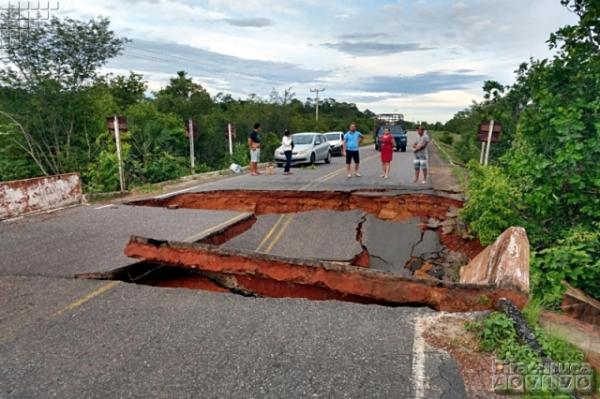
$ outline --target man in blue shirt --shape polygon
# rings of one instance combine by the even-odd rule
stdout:
[[[349,130],[344,135],[342,146],[342,155],[346,157],[347,177],[351,179],[351,164],[353,159],[355,165],[354,172],[355,177],[361,177],[359,170],[360,157],[359,156],[359,146],[363,138],[362,133],[356,130],[356,125],[354,122],[350,125]]]

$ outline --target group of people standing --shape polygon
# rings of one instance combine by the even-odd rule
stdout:
[[[343,135],[342,148],[342,154],[346,159],[346,164],[347,178],[352,178],[352,164],[354,164],[354,177],[362,177],[359,171],[360,159],[359,147],[363,139],[363,134],[356,129],[356,123],[351,123],[347,132]],[[413,183],[418,183],[421,170],[422,172],[422,183],[425,184],[427,180],[428,161],[427,152],[427,146],[430,140],[423,127],[418,127],[416,140],[413,144],[414,158],[413,165],[415,172]],[[379,143],[381,162],[383,171],[380,177],[385,179],[389,178],[393,153],[396,143],[390,129],[385,128],[383,133],[379,138]],[[250,157],[251,161],[250,172],[252,176],[261,175],[258,171],[258,163],[260,159],[260,123],[255,123],[253,131],[249,136],[248,143],[250,150]],[[282,148],[286,158],[284,171],[284,175],[291,175],[290,167],[294,145],[290,132],[287,128],[282,139]]]

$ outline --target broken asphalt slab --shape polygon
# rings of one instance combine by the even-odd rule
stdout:
[[[453,311],[468,311],[494,309],[501,298],[508,298],[522,308],[528,297],[520,292],[491,285],[473,284],[462,284],[406,277],[366,268],[308,259],[295,259],[241,250],[227,249],[205,244],[167,241],[132,236],[124,251],[128,256],[152,263],[198,271],[261,279],[279,283],[297,284],[317,287],[386,304],[418,304],[440,310]]]
[[[411,257],[412,248],[420,241],[422,233],[419,225],[420,221],[417,217],[403,222],[383,221],[369,214],[363,226],[364,237],[363,242],[369,251],[370,259],[370,267],[378,270],[396,273],[407,276],[410,275],[404,266]]]
[[[136,262],[123,255],[123,249],[131,234],[142,234],[167,239],[186,240],[240,215],[240,212],[230,211],[175,210],[151,207],[134,207],[123,205],[117,205],[100,209],[89,206],[79,206],[54,213],[32,216],[19,220],[0,224],[0,254],[0,275],[29,275],[71,277],[77,274],[105,271],[132,264]]]
[[[294,215],[290,214],[284,215],[276,214],[260,216],[252,229],[236,237],[224,244],[222,248],[231,248],[262,252],[268,252],[274,255],[285,256],[293,258],[319,259],[350,262],[362,251],[362,247],[356,240],[356,229],[364,213],[357,210],[344,212],[322,211],[312,211]],[[263,243],[263,238],[268,235],[271,228],[279,222],[268,240]],[[280,231],[282,232],[278,240],[274,241]]]

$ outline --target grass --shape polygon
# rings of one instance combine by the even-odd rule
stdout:
[[[461,140],[461,136],[459,134],[451,133],[444,131],[430,131],[431,136],[435,139],[435,145],[439,148],[437,152],[442,160],[447,163],[454,166],[452,169],[452,173],[456,178],[461,187],[465,190],[467,179],[467,172],[457,152],[457,144],[459,144]],[[445,135],[451,137],[452,144],[445,143],[439,138]]]
[[[434,131],[430,132],[431,136],[435,141],[435,143],[440,149],[439,153],[442,159],[447,162],[453,164],[459,165],[463,165],[463,163],[457,152],[457,148],[462,140],[461,135],[444,131]],[[444,142],[445,138],[450,138],[451,142]]]
[[[485,319],[467,324],[467,329],[474,332],[478,339],[481,351],[494,353],[497,358],[503,361],[507,361],[515,365],[520,364],[519,370],[523,371],[527,378],[532,378],[541,383],[542,390],[537,392],[531,392],[524,397],[564,398],[569,396],[553,390],[544,374],[542,361],[532,349],[519,341],[511,319],[503,313],[494,312],[488,315]],[[545,354],[558,364],[573,363],[579,363],[584,361],[584,353],[564,340],[543,330],[540,326],[538,321],[540,312],[542,308],[541,301],[532,298],[523,311],[527,323],[542,347]],[[511,388],[507,387],[508,394]]]
[[[543,307],[541,299],[534,297],[532,297],[527,304],[523,310],[523,314],[529,326],[534,326],[538,325],[539,317],[540,314],[543,309]]]
[[[139,186],[135,186],[131,189],[132,193],[139,194],[146,194],[161,191],[161,187],[160,184],[155,183],[155,184],[148,183]]]
[[[468,173],[465,168],[461,167],[462,166],[457,166],[452,169],[452,173],[456,178],[463,189],[466,189],[467,180],[468,176]]]
[[[375,143],[375,140],[374,135],[369,134],[365,134],[364,136],[363,134],[363,139],[360,145],[361,146],[366,146],[371,145]]]
[[[106,193],[84,192],[87,200],[92,203],[98,202],[102,202],[112,200],[123,197],[129,194],[129,191],[125,191],[124,193],[114,192]]]

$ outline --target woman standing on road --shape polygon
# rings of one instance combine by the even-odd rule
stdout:
[[[292,158],[293,143],[290,135],[290,131],[286,128],[282,141],[282,145],[286,160],[285,164],[284,175],[288,175],[292,174],[290,171],[290,166]]]
[[[381,177],[385,179],[389,178],[390,168],[391,163],[393,154],[393,150],[396,145],[394,137],[391,133],[389,128],[385,128],[383,134],[379,139],[379,146],[381,154],[381,159],[383,172]]]

